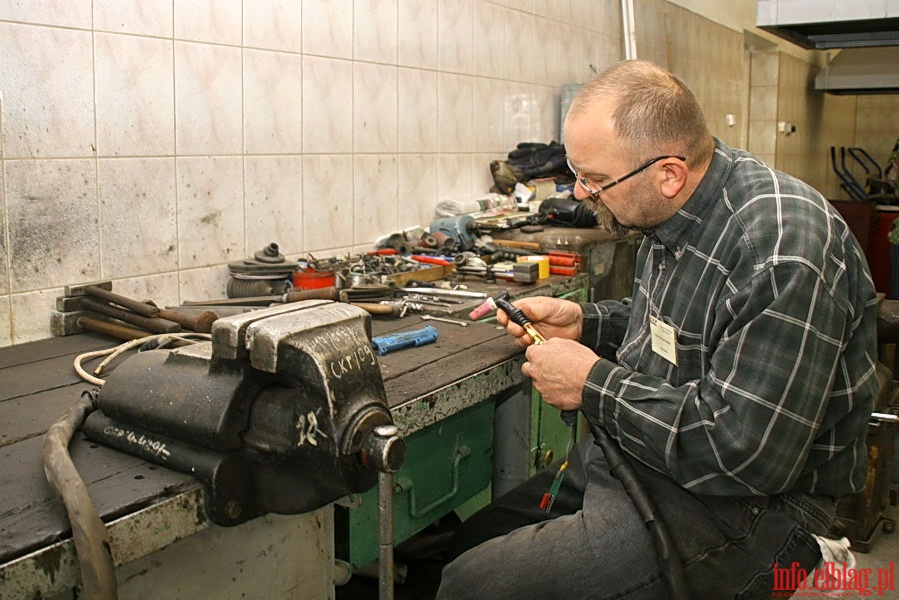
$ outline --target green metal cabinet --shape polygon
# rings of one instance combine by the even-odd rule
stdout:
[[[496,403],[484,402],[454,415],[432,426],[414,433],[406,438],[407,458],[403,467],[395,474],[393,505],[394,543],[400,544],[453,510],[463,519],[487,504],[491,498],[491,484],[494,472],[494,420]],[[335,506],[335,553],[337,558],[349,562],[356,568],[363,567],[378,557],[378,531],[377,488],[362,494],[355,495]],[[558,410],[544,403],[538,393],[529,390],[530,406],[527,465],[521,465],[523,472],[531,475],[565,454],[571,435],[570,428],[562,421]],[[579,302],[587,300],[590,292],[586,285],[558,296]]]
[[[494,406],[493,402],[486,402],[467,409],[423,430],[414,433],[405,439],[407,446],[407,459],[403,467],[395,474],[393,504],[394,539],[396,543],[404,541],[489,487],[492,475],[493,424]],[[335,507],[336,556],[358,568],[367,564],[378,557],[378,501],[377,488],[354,496],[344,503]]]

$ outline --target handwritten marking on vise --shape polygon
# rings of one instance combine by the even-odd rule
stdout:
[[[333,376],[338,379],[357,370],[361,370],[367,365],[376,365],[375,353],[370,346],[360,346],[352,353],[344,357],[330,363],[330,369]]]
[[[314,411],[310,411],[305,415],[300,415],[297,420],[296,427],[298,434],[297,446],[302,446],[307,442],[313,446],[318,446],[318,441],[317,436],[328,437],[324,432],[319,429],[318,424],[317,417]]]
[[[164,442],[152,439],[142,434],[138,435],[136,432],[119,427],[113,426],[106,426],[103,431],[107,436],[123,439],[129,443],[140,447],[144,450],[152,454],[166,458],[169,458],[171,454]]]

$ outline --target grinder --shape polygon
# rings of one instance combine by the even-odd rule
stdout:
[[[378,474],[395,472],[405,459],[405,445],[392,422],[376,355],[372,348],[370,316],[366,311],[348,304],[321,300],[309,300],[219,319],[213,325],[211,341],[173,349],[144,351],[120,363],[108,378],[97,399],[98,409],[87,417],[83,429],[87,438],[198,478],[205,484],[209,518],[218,525],[233,526],[266,513],[294,514],[314,510],[346,494],[366,491],[378,482]]]

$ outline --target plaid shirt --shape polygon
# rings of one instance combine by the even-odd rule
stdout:
[[[867,462],[865,431],[879,389],[876,374],[876,295],[863,254],[844,221],[818,192],[795,178],[771,169],[744,151],[732,150],[718,140],[711,165],[696,191],[677,214],[646,235],[639,251],[632,299],[585,304],[583,342],[605,358],[594,366],[583,392],[584,414],[603,425],[628,453],[697,493],[717,495],[761,495],[794,492],[841,495],[863,489]],[[677,366],[651,349],[650,317],[661,320],[675,329]]]

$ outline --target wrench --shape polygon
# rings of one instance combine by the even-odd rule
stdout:
[[[422,320],[431,320],[444,322],[453,324],[458,325],[464,327],[468,327],[469,323],[465,321],[447,318],[425,314],[420,316]]]

